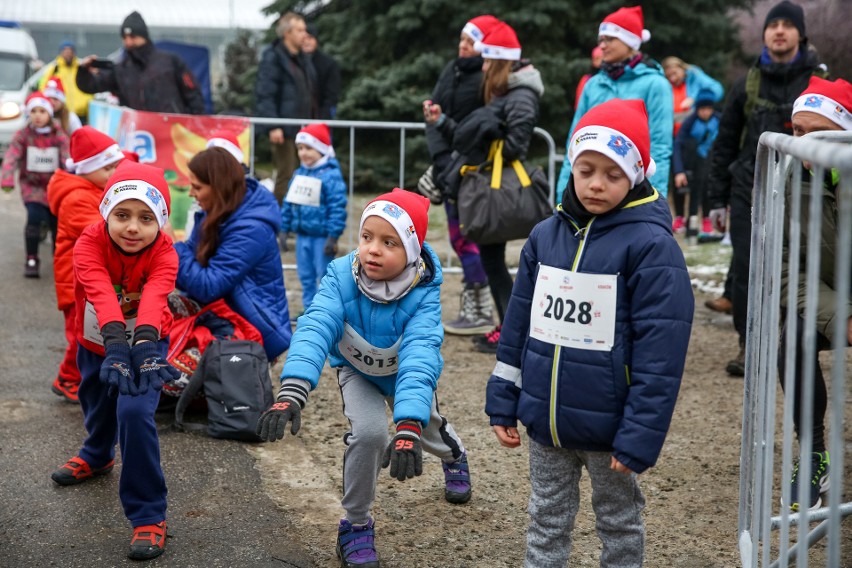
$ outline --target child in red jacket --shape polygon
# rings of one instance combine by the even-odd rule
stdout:
[[[64,314],[66,338],[68,342],[64,358],[52,386],[52,391],[70,402],[78,402],[77,392],[82,378],[76,365],[77,347],[75,317],[74,272],[72,262],[74,245],[86,227],[102,220],[98,209],[105,185],[124,155],[113,139],[90,126],[85,126],[75,130],[71,137],[71,158],[66,164],[68,171],[57,170],[49,181],[47,194],[51,212],[57,219],[57,226],[54,256],[54,276],[58,308]]]
[[[26,261],[23,275],[28,278],[38,278],[40,274],[39,246],[42,226],[46,224],[55,241],[56,219],[50,212],[46,193],[48,182],[55,171],[63,168],[68,155],[69,142],[67,134],[53,122],[53,105],[42,92],[36,92],[27,97],[25,106],[29,123],[15,133],[3,159],[0,186],[7,193],[13,191],[15,184],[15,172],[19,171],[19,182],[23,202],[27,210],[27,222],[25,230]]]
[[[77,360],[82,379],[78,393],[88,434],[81,451],[50,476],[59,485],[74,485],[107,473],[113,468],[116,440],[120,445],[123,465],[119,485],[119,495],[126,515],[135,530],[127,557],[139,560],[154,558],[164,551],[166,536],[166,485],[160,462],[159,444],[154,415],[163,383],[177,378],[179,374],[165,361],[172,318],[167,305],[167,296],[174,288],[178,265],[178,259],[171,239],[161,230],[169,215],[169,191],[162,169],[126,161],[119,165],[108,181],[99,207],[104,221],[85,228],[74,248],[77,339],[80,345]]]

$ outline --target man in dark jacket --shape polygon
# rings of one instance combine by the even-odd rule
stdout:
[[[341,86],[341,74],[340,67],[336,60],[319,49],[316,25],[312,23],[307,25],[307,31],[302,44],[302,51],[312,63],[316,72],[318,108],[318,119],[334,119],[336,115],[336,109],[340,94]]]
[[[816,52],[808,47],[802,7],[784,0],[769,10],[763,29],[764,48],[761,55],[746,77],[738,81],[730,91],[720,122],[718,135],[713,146],[708,199],[711,208],[710,217],[718,230],[725,231],[725,208],[730,205],[730,230],[733,252],[731,267],[733,315],[734,325],[739,335],[739,353],[725,368],[731,376],[744,376],[745,343],[751,234],[751,212],[755,157],[760,134],[768,131],[792,134],[790,117],[793,102],[807,85],[811,75],[823,73]]]
[[[141,15],[134,11],[123,22],[120,30],[125,51],[123,59],[111,68],[93,68],[94,55],[89,56],[82,61],[76,77],[77,88],[86,93],[110,91],[117,96],[121,105],[138,110],[173,113],[200,114],[204,113],[204,103],[202,95],[194,76],[178,56],[159,50],[151,43],[147,26]]]
[[[255,89],[256,97],[256,112],[259,117],[282,118],[318,118],[318,111],[316,93],[316,74],[313,66],[301,49],[306,33],[306,24],[302,16],[292,12],[282,14],[276,27],[277,38],[262,54],[257,73]],[[301,126],[272,127],[269,131],[273,161],[277,171],[274,193],[279,203],[283,201],[291,176],[299,164],[295,137]]]

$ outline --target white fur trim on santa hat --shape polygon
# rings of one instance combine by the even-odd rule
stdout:
[[[316,150],[324,156],[335,157],[333,146],[324,143],[312,135],[303,131],[297,133],[295,140],[296,144],[304,144]]]
[[[420,257],[421,247],[412,218],[404,209],[395,203],[385,200],[378,200],[369,203],[362,214],[359,226],[359,232],[363,227],[365,220],[371,216],[376,216],[388,221],[399,235],[406,252],[407,265],[413,263]]]
[[[26,102],[25,106],[26,114],[29,115],[33,109],[39,107],[45,109],[52,118],[54,115],[54,111],[52,103],[46,98],[38,97],[34,97],[30,96]]]
[[[604,126],[591,125],[574,132],[568,152],[569,162],[573,164],[582,153],[588,151],[596,151],[613,160],[624,172],[630,181],[632,187],[654,174],[656,170],[656,163],[650,158],[646,169],[639,151],[635,144],[621,132]]]
[[[47,97],[56,99],[60,101],[64,104],[66,101],[66,96],[64,91],[60,90],[57,85],[55,81],[49,80],[46,84],[44,89],[42,90],[43,94]]]
[[[522,48],[508,48],[500,46],[489,45],[482,42],[475,42],[474,46],[474,50],[479,52],[484,59],[492,59],[514,61],[519,61],[521,58]]]
[[[221,148],[225,150],[241,163],[244,163],[244,154],[240,147],[228,140],[223,138],[212,138],[207,141],[206,148],[217,147]]]
[[[824,95],[809,93],[805,93],[795,100],[793,108],[792,115],[802,111],[815,113],[827,118],[847,131],[852,130],[852,116],[849,111],[844,106],[832,99]]]
[[[599,29],[598,37],[603,36],[614,37],[620,40],[633,50],[639,50],[642,43],[649,41],[651,37],[650,31],[643,28],[641,37],[611,22],[601,22]]]
[[[164,226],[168,218],[168,208],[165,198],[157,188],[143,180],[123,180],[111,186],[102,200],[99,209],[103,218],[107,220],[111,211],[120,203],[126,200],[135,199],[142,201],[151,209],[157,219],[160,229]]]
[[[481,42],[484,37],[484,33],[474,24],[472,22],[468,21],[462,29],[462,33],[466,34],[472,38],[476,42]]]
[[[125,157],[122,151],[117,144],[113,144],[95,155],[75,163],[71,157],[66,160],[66,169],[71,173],[78,174],[86,174],[91,173],[103,167],[119,161]]]

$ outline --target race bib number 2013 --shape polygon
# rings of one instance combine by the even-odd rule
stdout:
[[[539,340],[556,345],[580,349],[606,351],[611,350],[614,343],[617,293],[617,277],[613,275],[587,274],[541,265],[538,273],[533,298],[530,323],[530,336]]]
[[[357,370],[372,376],[389,376],[398,372],[398,351],[402,340],[401,336],[393,346],[385,348],[377,348],[364,339],[358,332],[347,323],[344,327],[344,335],[338,345],[341,355]]]

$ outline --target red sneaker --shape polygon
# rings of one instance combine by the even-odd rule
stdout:
[[[113,469],[115,461],[112,460],[102,467],[94,469],[84,460],[78,456],[74,456],[60,468],[51,474],[52,480],[58,484],[63,486],[74,485],[84,482],[94,477],[106,474]]]
[[[684,233],[686,230],[684,219],[682,216],[678,216],[673,220],[672,228],[673,232],[677,234]]]
[[[705,217],[703,220],[702,232],[707,234],[711,234],[714,233],[714,229],[712,223],[708,217]]]
[[[61,377],[57,377],[54,381],[51,387],[52,392],[64,398],[67,402],[75,403],[79,403],[78,393],[79,383],[70,381]]]
[[[161,555],[165,549],[167,534],[166,522],[163,521],[157,524],[135,527],[127,557],[134,560],[147,560],[155,558]]]

